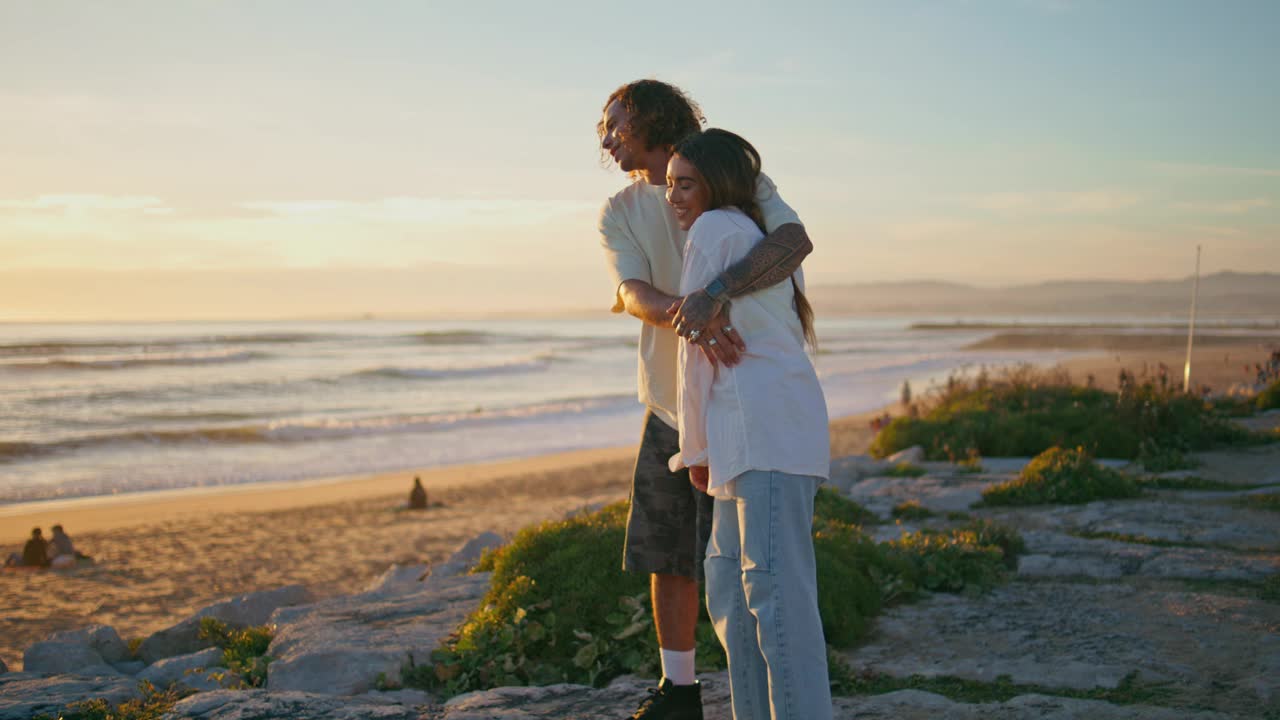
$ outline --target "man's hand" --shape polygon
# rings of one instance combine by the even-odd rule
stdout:
[[[709,471],[708,466],[703,465],[699,466],[693,466],[689,468],[691,482],[700,492],[707,493],[709,482]]]
[[[713,366],[723,365],[727,367],[736,366],[741,360],[741,353],[746,350],[746,346],[740,335],[729,321],[729,306],[725,305],[719,314],[712,317],[712,321],[705,330],[699,331],[687,340],[698,346]],[[682,305],[679,298],[667,308],[667,315],[674,316]]]

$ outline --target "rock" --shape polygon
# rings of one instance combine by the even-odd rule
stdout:
[[[311,720],[417,720],[423,716],[413,705],[402,703],[392,694],[382,697],[372,694],[355,698],[346,698],[297,692],[272,692],[257,689],[253,690],[220,690],[197,694],[182,700],[165,716],[166,720],[242,720],[276,718],[285,719],[304,718]]]
[[[0,661],[0,674],[8,672],[8,669],[2,658]]]
[[[68,673],[97,674],[110,675],[119,673],[109,665],[130,659],[128,648],[113,628],[103,625],[96,625],[80,629],[55,633],[46,640],[32,645],[24,654],[24,668],[25,672],[63,674]],[[111,672],[102,672],[101,666],[105,666]],[[91,667],[96,669],[91,673],[84,671]]]
[[[925,453],[922,447],[917,445],[905,449],[897,452],[889,456],[886,460],[891,465],[897,465],[902,463],[919,464],[925,462]]]
[[[123,662],[132,659],[129,649],[114,628],[104,625],[96,625],[80,629],[55,633],[48,638],[49,641],[80,644],[90,647],[99,653],[106,662],[111,663]]]
[[[207,670],[221,665],[223,653],[220,648],[208,648],[191,654],[163,659],[148,667],[137,675],[137,679],[151,682],[158,688],[167,688],[171,685],[177,683],[195,690],[204,691],[220,688],[218,683],[208,676]]]
[[[447,577],[464,573],[476,565],[484,551],[493,548],[501,547],[505,542],[501,536],[493,532],[484,532],[471,539],[461,547],[444,563],[432,569],[432,577]]]
[[[24,672],[51,674],[63,674],[74,673],[84,668],[106,665],[106,662],[98,652],[89,647],[79,644],[45,641],[34,644],[24,652]]]
[[[425,582],[406,585],[391,583],[374,592],[325,600],[308,606],[280,609],[270,619],[278,628],[267,654],[276,659],[269,666],[267,688],[273,692],[304,692],[337,695],[355,695],[374,689],[380,675],[396,681],[405,665],[427,659],[431,651],[475,609],[488,588],[489,573],[470,575],[433,575]]]
[[[1103,539],[1087,539],[1052,531],[1023,531],[1028,553],[1019,560],[1018,575],[1034,577],[1062,577],[1085,576],[1095,578],[1113,578],[1129,576],[1199,580],[1233,580],[1260,581],[1280,571],[1280,552],[1246,554],[1223,550],[1181,547],[1168,547]]]
[[[848,491],[852,485],[865,478],[883,474],[891,466],[887,463],[876,459],[868,455],[852,455],[833,459],[830,468],[830,480],[825,484],[842,493]]]
[[[209,646],[208,642],[198,638],[200,619],[206,617],[214,617],[234,627],[249,627],[265,624],[277,608],[310,602],[313,598],[312,593],[301,585],[292,585],[270,590],[247,594],[216,603],[201,610],[191,617],[169,628],[158,632],[145,639],[139,648],[138,655],[145,663],[152,664],[163,658],[189,654]]]
[[[928,475],[917,477],[872,477],[861,480],[848,489],[846,495],[884,518],[890,517],[892,508],[897,504],[908,501],[916,501],[922,506],[937,513],[956,511],[966,511],[981,498],[983,490],[994,483],[989,479],[974,479],[970,476],[947,477]]]
[[[88,677],[73,675],[60,675],[48,676],[26,672],[0,674],[0,720],[28,720],[43,714],[56,718],[66,710],[69,705],[91,698],[104,698],[114,705],[139,697],[140,693],[133,678],[117,675],[113,677],[104,676]]]
[[[365,592],[379,594],[398,594],[411,591],[421,586],[423,580],[429,575],[430,566],[425,564],[404,566],[393,564],[386,571],[367,586]]]
[[[129,660],[122,662],[112,663],[113,667],[122,674],[131,675],[136,675],[148,666],[140,660]]]
[[[1007,674],[1016,683],[1055,688],[1114,688],[1131,672],[1137,672],[1139,682],[1161,682],[1177,689],[1176,704],[1235,712],[1246,711],[1260,701],[1256,678],[1269,678],[1273,688],[1280,676],[1280,638],[1268,629],[1280,625],[1280,606],[1255,599],[1204,592],[1152,590],[1129,584],[1015,581],[978,597],[937,594],[920,603],[893,607],[878,618],[875,633],[868,644],[842,653],[855,671],[870,670],[895,676],[953,676],[985,682]],[[1007,717],[1043,717],[1033,713]]]

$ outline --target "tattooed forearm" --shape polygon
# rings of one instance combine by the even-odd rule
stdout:
[[[795,223],[789,223],[778,228],[761,241],[742,259],[725,270],[719,278],[725,282],[729,295],[734,297],[750,293],[779,283],[787,279],[800,267],[803,260],[812,250],[813,246],[802,225]]]

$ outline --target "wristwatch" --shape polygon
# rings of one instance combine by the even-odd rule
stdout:
[[[727,286],[721,278],[717,277],[703,289],[712,299],[718,303],[729,300],[729,295]]]

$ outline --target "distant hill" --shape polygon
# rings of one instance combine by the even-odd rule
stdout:
[[[1108,281],[1059,281],[991,288],[936,281],[899,282],[812,286],[807,293],[819,314],[842,315],[877,313],[889,314],[992,315],[1109,315],[1184,316],[1189,312],[1193,278],[1138,282]],[[1223,317],[1280,318],[1280,273],[1222,272],[1201,277],[1199,293],[1199,316],[1206,318]]]

